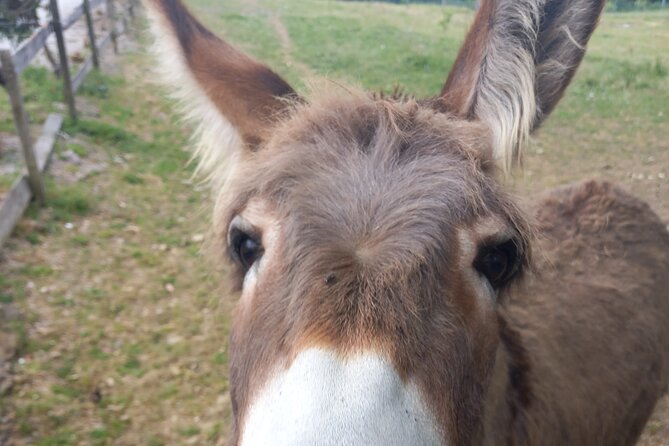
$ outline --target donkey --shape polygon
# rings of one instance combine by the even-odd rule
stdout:
[[[667,383],[669,367],[669,232],[647,205],[607,182],[591,181],[554,190],[530,206],[519,206],[503,185],[504,173],[516,164],[529,137],[554,108],[576,71],[602,10],[605,0],[484,0],[439,96],[422,100],[366,94],[353,88],[324,87],[303,98],[281,77],[209,32],[178,0],[146,0],[161,64],[188,116],[197,126],[199,171],[211,179],[215,195],[214,228],[219,251],[227,253],[239,293],[229,345],[232,445],[543,445],[634,445]]]

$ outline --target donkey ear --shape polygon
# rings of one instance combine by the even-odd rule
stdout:
[[[446,108],[465,118],[481,120],[490,128],[493,138],[493,155],[507,171],[519,159],[521,150],[530,134],[554,108],[572,78],[584,55],[586,45],[598,22],[605,0],[483,0],[473,23],[442,91],[442,97]]]
[[[198,126],[201,143],[199,148],[200,164],[209,164],[212,169],[217,161],[222,161],[227,155],[225,146],[244,144],[252,148],[267,138],[273,120],[288,106],[285,98],[296,97],[295,92],[282,78],[265,66],[247,56],[213,34],[197,21],[179,0],[146,0],[160,68],[165,79],[174,89],[176,97],[182,102],[186,116]]]

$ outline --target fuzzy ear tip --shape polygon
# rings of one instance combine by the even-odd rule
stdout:
[[[606,0],[483,0],[460,52],[443,88],[441,97],[450,111],[465,119],[482,121],[491,131],[494,158],[503,172],[509,172],[521,165],[523,149],[532,133],[550,113],[563,95],[585,53],[587,44],[599,21]]]

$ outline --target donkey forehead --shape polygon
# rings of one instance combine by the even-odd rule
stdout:
[[[285,121],[274,130],[275,135],[266,146],[241,163],[234,182],[236,189],[233,195],[244,200],[253,195],[260,195],[273,201],[295,207],[306,206],[311,214],[315,210],[324,211],[322,217],[331,221],[335,212],[339,217],[360,216],[366,224],[380,223],[377,218],[397,219],[401,215],[431,218],[426,213],[436,213],[441,220],[448,215],[462,216],[481,206],[484,192],[495,187],[494,180],[487,170],[490,161],[486,154],[487,135],[478,125],[457,120],[416,103],[379,101],[352,96],[325,100],[297,108],[292,118]]]
[[[438,150],[468,150],[485,157],[486,148],[491,142],[489,131],[482,124],[461,119],[445,111],[441,102],[437,100],[418,101],[411,99],[374,99],[365,92],[325,92],[308,103],[297,103],[291,115],[274,129],[274,136],[269,142],[269,146],[291,146],[297,143],[309,145],[326,143],[326,147],[320,147],[332,152],[354,147],[385,146],[396,149],[399,141],[401,149],[410,149],[410,153]],[[391,155],[396,151],[388,150],[384,154]]]
[[[453,230],[475,215],[474,206],[468,206],[478,198],[471,195],[479,188],[470,184],[474,173],[466,179],[461,172],[447,166],[437,167],[438,160],[423,159],[381,167],[373,156],[358,154],[337,165],[306,176],[286,193],[282,218],[286,223],[287,243],[291,245],[322,246],[355,254],[359,260],[374,258],[381,262],[387,256],[389,261],[402,254],[418,259],[425,257],[432,248],[443,252]]]
[[[355,250],[357,254],[380,254],[379,249],[396,255],[400,250],[416,252],[433,247],[442,248],[450,228],[469,223],[473,219],[501,209],[495,178],[485,170],[487,160],[481,147],[486,141],[477,125],[465,123],[413,102],[387,102],[355,97],[327,99],[297,108],[292,118],[277,127],[273,139],[241,164],[232,183],[235,189],[231,195],[236,201],[229,209],[229,216],[248,206],[249,198],[256,197],[272,203],[277,219],[286,223],[284,227],[297,237],[290,245],[314,238],[320,246],[328,244]]]

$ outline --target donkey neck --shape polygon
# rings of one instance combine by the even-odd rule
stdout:
[[[509,325],[504,316],[500,315],[499,320],[500,343],[497,351],[486,402],[483,426],[484,432],[484,439],[483,444],[487,446],[512,445],[523,444],[527,437],[525,412],[533,400],[531,381],[531,364],[520,335],[514,328]]]

